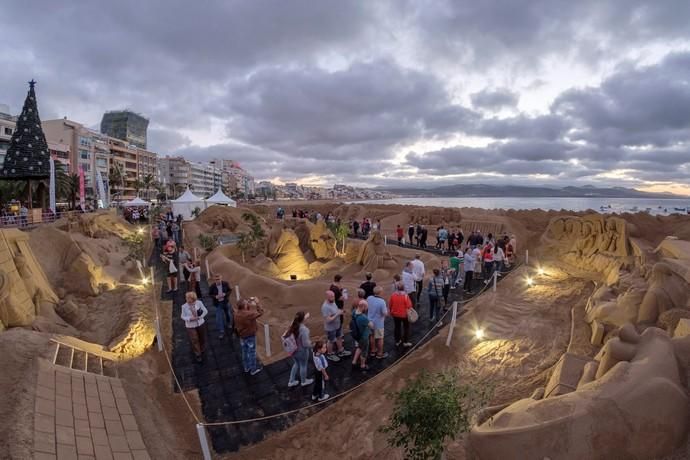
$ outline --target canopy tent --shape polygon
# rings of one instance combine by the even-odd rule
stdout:
[[[151,203],[144,200],[138,197],[135,198],[135,199],[128,201],[124,203],[124,207],[144,207],[142,206],[150,207]]]
[[[206,200],[207,205],[214,205],[216,204],[221,205],[225,205],[233,207],[237,207],[237,203],[233,200],[224,194],[219,187],[217,193],[207,199]]]
[[[189,188],[187,188],[184,194],[178,198],[172,201],[172,211],[175,216],[182,215],[184,220],[193,220],[195,217],[193,213],[196,208],[203,210],[205,207],[204,200],[193,194]]]

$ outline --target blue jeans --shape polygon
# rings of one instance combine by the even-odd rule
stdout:
[[[436,315],[439,311],[439,297],[429,295],[430,313],[430,318],[435,319]]]
[[[174,231],[173,229],[172,234],[173,232],[173,238],[175,242],[179,245],[179,231]]]
[[[233,325],[233,320],[231,307],[228,301],[224,299],[224,301],[218,303],[215,314],[216,326],[219,334],[224,334],[225,328],[231,329]]]
[[[242,360],[245,373],[246,372],[250,372],[255,370],[257,366],[256,363],[256,336],[250,336],[245,338],[240,338],[240,342],[242,355]]]
[[[294,362],[290,374],[290,382],[296,381],[295,380],[298,369],[300,374],[300,379],[302,383],[306,381],[307,377],[307,370],[309,355],[309,348],[300,347],[293,355]]]

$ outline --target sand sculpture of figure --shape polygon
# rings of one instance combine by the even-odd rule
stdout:
[[[540,391],[531,398],[523,399],[504,407],[498,407],[495,413],[487,412],[470,433],[470,449],[477,459],[513,458],[517,447],[523,458],[601,459],[612,458],[656,458],[669,454],[684,442],[688,426],[687,407],[688,397],[681,383],[679,370],[672,342],[667,333],[657,328],[649,328],[639,335],[631,324],[621,329],[619,338],[610,340],[594,360],[583,364],[579,381],[571,382],[573,391],[553,397],[540,398]]]
[[[364,270],[372,272],[378,269],[387,268],[391,268],[395,266],[395,261],[388,251],[386,251],[383,238],[379,230],[374,230],[367,241],[360,247],[356,261],[358,264],[363,266]]]
[[[295,228],[295,232],[299,238],[300,246],[303,253],[308,256],[312,254],[314,259],[323,260],[329,260],[335,258],[336,254],[336,242],[335,238],[330,230],[327,226],[324,220],[319,220],[315,225],[306,220],[301,220]]]
[[[12,327],[17,327],[30,326],[35,318],[35,312],[33,308],[33,304],[29,304],[25,305],[16,298],[12,293],[12,286],[10,276],[4,271],[0,269],[0,321],[2,330]]]
[[[299,247],[299,239],[293,230],[276,226],[270,231],[266,252],[266,256],[274,262],[278,271],[277,275],[287,275],[287,277],[292,274],[299,276],[309,272],[309,265]]]
[[[642,301],[637,318],[638,323],[647,325],[656,323],[659,316],[663,313],[674,308],[686,308],[688,299],[688,286],[686,282],[674,273],[673,269],[668,263],[662,262],[658,262],[652,269],[649,281],[650,285]]]

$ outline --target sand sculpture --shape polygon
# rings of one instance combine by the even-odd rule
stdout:
[[[517,449],[524,458],[595,459],[620,458],[655,458],[672,452],[683,440],[688,427],[687,412],[687,395],[682,385],[672,343],[667,333],[657,328],[649,328],[639,335],[631,324],[621,329],[619,338],[610,340],[594,360],[580,359],[580,372],[570,374],[570,381],[564,385],[572,388],[569,392],[554,396],[539,390],[531,397],[511,404],[487,409],[470,434],[470,450],[478,459],[511,458]],[[555,372],[551,379],[560,379],[561,375]]]
[[[33,256],[33,252],[28,244],[29,236],[25,233],[17,229],[0,230],[0,286],[0,330],[12,327],[24,327],[31,326],[37,315],[54,315],[54,306],[57,302],[57,297],[53,291],[41,267]]]
[[[295,227],[295,232],[299,239],[300,248],[308,260],[329,260],[336,257],[336,239],[323,219],[314,224],[303,218]]]
[[[362,266],[365,271],[373,272],[378,269],[391,268],[395,268],[396,263],[390,253],[386,249],[383,238],[380,232],[375,230],[371,234],[366,242],[359,248],[356,263]]]
[[[293,230],[276,225],[272,228],[268,240],[266,250],[266,256],[273,261],[275,266],[269,268],[269,271],[281,279],[290,279],[290,275],[295,275],[299,278],[309,274],[309,265],[299,246],[299,238]]]

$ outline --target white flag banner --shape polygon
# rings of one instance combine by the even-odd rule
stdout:
[[[54,159],[50,158],[49,162],[50,166],[50,176],[49,193],[50,209],[56,214],[56,177]]]
[[[100,207],[109,207],[108,198],[105,192],[105,188],[103,180],[101,173],[101,171],[97,171],[97,176],[96,174],[98,192],[102,206]]]

